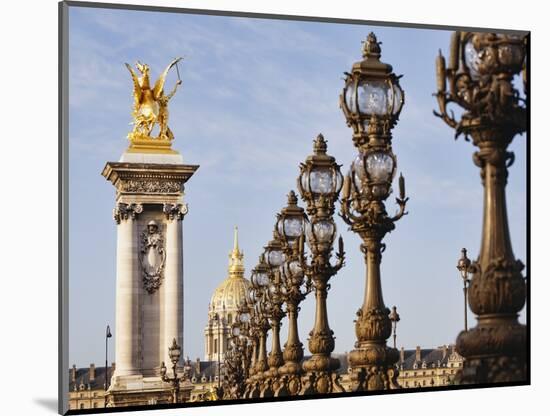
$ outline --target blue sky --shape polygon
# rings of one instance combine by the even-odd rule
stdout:
[[[477,168],[472,164],[473,145],[454,139],[454,132],[432,114],[435,103],[435,58],[439,48],[447,52],[450,35],[447,31],[145,12],[70,7],[69,55],[70,163],[69,190],[70,362],[81,366],[104,361],[104,330],[108,323],[114,331],[115,304],[116,225],[112,219],[114,188],[100,175],[106,161],[116,161],[127,146],[132,101],[130,77],[123,63],[148,62],[155,78],[175,56],[186,56],[179,67],[183,85],[171,102],[169,124],[176,138],[173,147],[182,153],[185,162],[202,166],[185,187],[190,210],[184,221],[184,355],[203,358],[203,328],[206,323],[208,302],[216,286],[226,277],[234,224],[239,226],[239,243],[244,252],[247,277],[271,235],[276,212],[285,205],[287,192],[295,188],[298,166],[312,151],[312,141],[320,131],[328,141],[328,150],[346,171],[356,152],[337,100],[343,86],[342,76],[361,55],[361,41],[373,30],[382,42],[382,61],[392,64],[405,92],[405,104],[399,122],[393,132],[399,171],[406,177],[410,212],[385,239],[387,246],[382,265],[382,283],[386,306],[397,305],[401,318],[398,328],[398,347],[435,346],[453,342],[462,325],[462,283],[455,266],[463,245],[474,258],[479,250],[482,207],[482,189]],[[355,312],[361,305],[365,282],[363,259],[359,249],[360,239],[337,217],[338,231],[343,235],[347,254],[346,266],[331,281],[328,303],[330,324],[336,335],[336,352],[353,350]],[[509,148],[517,155],[510,172],[507,191],[510,227],[515,255],[526,262],[526,136],[518,136]],[[299,325],[301,339],[307,349],[307,335],[313,324],[314,300],[312,296],[303,302]],[[166,85],[171,88],[177,76],[172,72]],[[283,321],[282,338],[286,339],[287,324]],[[390,197],[387,211],[396,210]],[[114,360],[114,347],[111,343],[110,360]]]

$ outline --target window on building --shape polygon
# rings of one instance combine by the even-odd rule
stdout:
[[[218,339],[215,339],[214,342],[214,353],[216,354],[218,351]]]
[[[422,385],[425,386],[426,384],[426,380],[423,380]]]
[[[232,315],[230,314],[228,314],[228,319],[227,317],[228,321],[228,324],[232,324]]]
[[[84,397],[83,393],[80,393],[79,397],[80,395],[80,398],[82,398]]]
[[[80,409],[84,409],[85,408],[83,403],[80,404]]]
[[[94,402],[93,405],[94,408],[98,408],[98,403],[96,402]]]
[[[417,372],[416,371],[413,373],[415,377],[417,376]]]

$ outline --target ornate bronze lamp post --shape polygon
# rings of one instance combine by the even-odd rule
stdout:
[[[392,323],[393,343],[393,347],[395,350],[396,346],[396,334],[397,324],[400,320],[400,316],[397,312],[396,306],[393,306],[392,309],[391,313],[389,316],[389,318]]]
[[[246,363],[245,365],[248,340],[243,329],[241,331],[242,324],[239,312],[236,317],[236,322],[232,324],[232,336],[224,361],[225,374],[224,381],[224,398],[229,399],[236,399],[241,398],[244,392],[246,375]]]
[[[385,306],[382,295],[380,271],[381,254],[386,247],[382,240],[386,234],[395,228],[395,222],[405,215],[406,204],[404,178],[399,178],[399,196],[396,200],[401,210],[392,218],[387,214],[384,202],[391,193],[391,186],[396,170],[396,159],[391,146],[391,129],[396,123],[404,101],[404,94],[391,66],[380,61],[381,50],[374,33],[369,33],[363,49],[363,60],[354,64],[351,73],[347,74],[344,90],[340,98],[340,104],[348,124],[353,130],[353,141],[359,153],[345,179],[342,194],[341,216],[354,232],[358,233],[362,240],[361,250],[364,254],[367,270],[366,287],[364,303],[357,313],[355,324],[357,340],[354,350],[350,352],[349,359],[352,370],[353,390],[360,391],[398,388],[396,364],[399,357],[398,350],[386,346],[386,340],[390,337],[392,328],[389,309]]]
[[[526,353],[527,349],[526,327],[518,322],[517,318],[526,301],[526,289],[522,271],[524,267],[521,261],[514,259],[508,225],[505,192],[508,169],[514,161],[514,154],[506,150],[516,134],[525,132],[527,115],[525,104],[513,84],[513,77],[524,69],[526,40],[523,36],[507,34],[456,32],[452,35],[449,67],[440,53],[436,60],[437,80],[437,99],[440,113],[433,112],[456,131],[456,137],[463,134],[467,141],[471,138],[479,150],[474,153],[474,162],[481,170],[481,176],[484,189],[484,207],[481,249],[478,259],[468,266],[473,275],[468,291],[469,306],[477,316],[478,325],[468,331],[463,331],[458,335],[456,346],[458,353],[465,358],[463,370],[456,378],[459,384],[513,381],[523,381],[527,379]],[[465,109],[460,120],[455,119],[453,113],[446,110],[449,103],[457,104]]]
[[[280,342],[280,333],[281,321],[286,315],[281,307],[284,302],[283,290],[283,282],[281,281],[280,268],[283,259],[282,246],[275,232],[273,239],[265,248],[264,255],[269,267],[269,275],[270,281],[267,289],[267,296],[269,309],[268,312],[271,324],[272,338],[272,347],[268,359],[269,370],[267,370],[264,376],[266,381],[262,397],[271,397],[280,388],[279,377],[279,369],[284,363]]]
[[[336,233],[336,225],[333,219],[335,202],[341,189],[343,177],[340,171],[340,166],[335,162],[335,158],[326,154],[327,145],[323,135],[319,134],[314,142],[314,154],[307,157],[306,161],[300,165],[301,172],[297,182],[299,191],[306,204],[306,209],[310,220],[306,224],[306,233],[307,243],[311,252],[311,264],[302,263],[302,268],[313,283],[315,290],[316,306],[314,327],[310,333],[308,342],[312,357],[303,363],[303,368],[307,373],[303,390],[303,394],[344,392],[338,381],[338,376],[335,372],[340,366],[339,360],[330,356],[335,347],[333,333],[329,326],[326,301],[330,278],[336,274],[344,264],[343,239],[339,238],[339,250],[336,255],[337,261],[335,265],[331,265],[330,260]]]
[[[112,337],[109,324],[106,328],[105,345],[105,382],[104,389],[105,393],[108,390],[110,381],[109,376],[108,355],[108,339]],[[107,395],[105,395],[104,407],[107,407]]]
[[[253,357],[252,350],[253,346],[251,333],[252,331],[252,326],[250,310],[247,304],[243,304],[239,306],[238,312],[235,318],[235,322],[232,327],[233,343],[240,356],[242,371],[242,376],[238,381],[237,386],[230,386],[231,398],[239,398],[246,397],[247,395],[250,384],[250,379],[249,379],[251,367],[255,366],[255,360],[254,365],[250,365]]]
[[[239,330],[239,342],[242,347],[243,363],[244,379],[246,380],[248,377],[248,373],[250,365],[251,358],[252,344],[250,334],[250,314],[248,306],[242,304],[239,308],[238,313],[236,318]]]
[[[259,264],[253,269],[251,278],[252,286],[250,292],[250,299],[253,300],[253,308],[254,312],[253,317],[258,334],[258,356],[256,361],[253,387],[250,393],[250,398],[259,398],[262,391],[262,384],[264,380],[264,372],[268,369],[266,343],[267,337],[267,333],[270,328],[267,311],[267,287],[269,283],[269,268],[261,255]]]
[[[222,338],[222,325],[224,325],[224,318],[217,313],[213,316],[213,321],[217,323],[218,329],[218,336],[216,345],[217,353],[217,366],[218,380],[216,390],[217,397],[220,398],[223,394],[221,383],[221,360]],[[223,331],[225,335],[225,325]]]
[[[169,349],[169,356],[172,363],[172,367],[173,375],[172,377],[167,376],[167,369],[164,362],[161,363],[160,372],[162,381],[172,384],[173,396],[172,403],[178,403],[179,391],[180,387],[180,383],[184,378],[184,376],[178,376],[177,371],[177,365],[179,361],[181,354],[181,347],[177,343],[174,337],[172,345]]]
[[[471,280],[470,280],[469,276],[471,264],[470,260],[467,256],[467,251],[464,247],[461,251],[462,255],[458,262],[457,267],[459,271],[464,284],[463,288],[464,300],[464,331],[468,331],[467,318],[467,296],[468,286]]]
[[[303,373],[301,363],[304,354],[303,346],[299,338],[297,321],[300,303],[311,289],[309,281],[304,291],[303,286],[305,279],[305,275],[302,268],[303,260],[303,246],[306,215],[303,209],[297,205],[297,197],[293,190],[288,196],[288,204],[278,215],[276,230],[281,240],[284,257],[284,261],[281,265],[280,270],[283,284],[281,292],[286,304],[289,325],[287,341],[284,346],[283,356],[285,363],[279,370],[280,378],[280,386],[275,393],[275,397],[299,394],[302,388],[301,377]]]
[[[255,384],[254,376],[256,372],[256,365],[258,360],[259,340],[259,329],[257,326],[256,320],[254,316],[255,312],[253,306],[255,299],[255,294],[251,289],[247,295],[249,315],[248,327],[249,329],[249,338],[251,347],[250,358],[247,362],[247,370],[246,386],[244,394],[244,397],[249,397],[250,393]]]

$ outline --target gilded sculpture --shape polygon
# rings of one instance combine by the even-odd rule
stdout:
[[[130,149],[134,148],[154,150],[164,147],[169,150],[174,136],[168,125],[169,112],[168,111],[168,103],[175,94],[178,87],[183,83],[179,77],[179,70],[176,64],[183,58],[176,58],[171,62],[161,74],[155,83],[151,88],[150,73],[150,67],[146,64],[139,62],[135,63],[140,75],[139,77],[129,64],[125,64],[131,75],[133,82],[133,91],[134,103],[132,115],[133,119],[133,130],[127,135],[130,142]],[[170,69],[175,66],[178,73],[178,79],[170,93],[165,94],[164,89],[166,78]],[[154,130],[158,126],[158,133],[155,137]]]

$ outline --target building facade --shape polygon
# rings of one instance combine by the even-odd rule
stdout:
[[[114,362],[111,367],[106,371],[106,367],[97,367],[92,363],[89,367],[83,368],[78,368],[74,364],[69,371],[69,410],[75,410],[101,408],[105,407],[106,379],[107,372],[110,377],[116,368]]]
[[[229,260],[228,275],[215,290],[211,298],[208,308],[208,320],[204,331],[205,345],[205,361],[214,361],[223,363],[231,335],[231,326],[235,321],[240,306],[245,303],[251,284],[244,276],[245,271],[243,263],[244,256],[238,245],[238,230],[235,226],[233,248],[229,255]]]
[[[400,349],[400,358],[396,366],[399,371],[397,380],[399,385],[403,388],[415,388],[445,386],[452,385],[457,372],[462,368],[464,359],[455,350],[454,345],[446,345],[435,348],[429,349],[421,349],[420,345],[413,350]],[[340,382],[345,391],[352,391],[352,385],[350,377],[350,369],[348,366],[348,353],[334,355],[340,360],[341,366],[338,372],[341,375]]]
[[[399,371],[398,382],[402,388],[414,388],[447,386],[453,384],[457,371],[462,369],[464,359],[455,350],[454,345],[446,345],[431,349],[423,349],[418,346],[412,350],[400,349],[400,359],[397,365]],[[69,410],[83,409],[100,408],[105,406],[105,367],[96,368],[93,364],[86,368],[78,368],[74,366],[70,369],[69,402]],[[198,357],[194,362],[188,358],[181,363],[188,377],[187,384],[189,392],[184,401],[196,402],[217,400],[215,389],[223,383],[225,370],[222,360],[219,365],[217,359],[201,361]],[[345,391],[351,391],[351,381],[347,353],[332,355],[339,360],[341,365],[337,372],[340,376],[340,383]],[[115,367],[114,362],[109,369],[109,374],[113,374]],[[239,248],[236,242],[235,247]]]
[[[454,345],[445,345],[434,349],[422,349],[418,346],[413,350],[405,350],[402,348],[400,352],[400,360],[398,363],[399,373],[398,382],[404,388],[434,387],[452,385],[457,372],[462,368],[464,359],[455,350]]]

